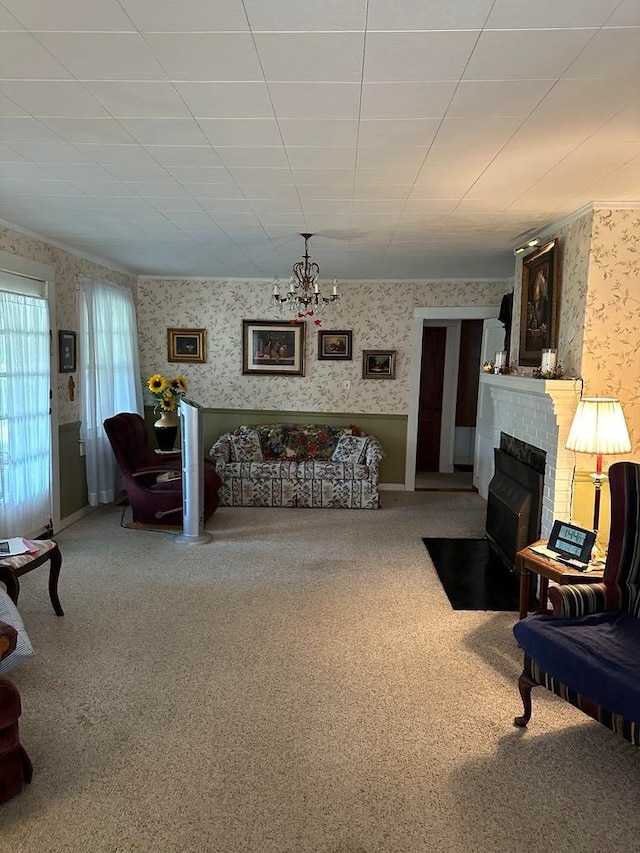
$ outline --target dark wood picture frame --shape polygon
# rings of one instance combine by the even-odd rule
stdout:
[[[520,340],[518,364],[526,366],[540,366],[542,361],[542,349],[557,348],[560,286],[558,271],[558,240],[554,239],[534,251],[523,259],[521,299]]]
[[[352,360],[352,330],[318,330],[318,360]]]
[[[287,322],[252,320],[242,320],[242,346],[243,354],[242,373],[246,375],[277,375],[304,376],[305,366],[305,335],[306,325],[304,321]]]
[[[59,373],[72,373],[76,371],[77,367],[77,332],[68,330],[59,330]]]
[[[395,379],[396,361],[396,350],[363,350],[362,371],[362,379]]]
[[[167,328],[167,337],[168,362],[206,363],[206,329],[175,328]]]

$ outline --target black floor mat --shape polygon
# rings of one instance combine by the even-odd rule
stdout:
[[[486,539],[467,539],[423,538],[424,543],[433,562],[443,587],[454,610],[519,611],[519,583],[515,574],[507,569],[499,557],[495,555]]]

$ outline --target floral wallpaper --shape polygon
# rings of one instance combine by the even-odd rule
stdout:
[[[210,280],[161,280],[140,278],[138,285],[140,354],[143,381],[157,371],[170,376],[182,373],[188,381],[190,395],[206,407],[272,409],[310,411],[406,414],[408,410],[408,380],[411,357],[411,334],[414,308],[442,306],[498,306],[509,285],[504,282],[374,283],[347,282],[339,285],[340,302],[321,315],[323,329],[353,329],[353,361],[318,361],[317,328],[308,320],[306,331],[306,376],[242,376],[242,319],[290,320],[291,314],[282,315],[270,303],[270,282]],[[166,353],[166,331],[168,327],[206,328],[208,356],[206,364],[168,363]],[[397,349],[396,380],[362,379],[362,353],[364,349]]]
[[[585,314],[582,365],[585,393],[591,396],[614,396],[621,400],[629,430],[632,444],[631,456],[640,457],[640,210],[600,209],[593,213],[593,233]]]
[[[129,287],[136,293],[137,278],[113,270],[72,254],[62,249],[30,236],[5,228],[0,228],[0,250],[31,260],[52,265],[55,269],[55,297],[56,327],[53,331],[53,345],[57,349],[58,329],[78,331],[78,319],[75,278],[77,274],[99,276]],[[77,388],[78,382],[77,374],[57,374],[58,410],[59,425],[79,421],[79,414]],[[74,378],[75,388],[74,400],[70,401],[69,386],[70,375]]]

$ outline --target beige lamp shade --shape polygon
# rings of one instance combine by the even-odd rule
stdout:
[[[582,398],[579,402],[571,425],[566,445],[567,449],[585,453],[609,455],[631,452],[631,443],[620,401],[615,398]]]

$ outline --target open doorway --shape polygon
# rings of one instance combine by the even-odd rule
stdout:
[[[412,341],[412,358],[409,383],[409,410],[407,428],[407,449],[405,475],[405,489],[412,490],[419,488],[450,488],[458,479],[464,488],[472,488],[472,475],[475,446],[476,401],[479,382],[481,350],[477,343],[478,338],[482,341],[483,320],[498,318],[498,308],[415,308]],[[462,345],[462,321],[479,321],[477,325],[465,325],[465,344]],[[430,484],[425,486],[424,474],[428,476]],[[438,327],[445,331],[434,332]]]
[[[423,332],[419,399],[415,486],[416,490],[472,490],[477,400],[483,326],[483,321],[478,319],[464,319],[437,325],[433,322],[425,322]],[[449,441],[443,441],[443,416],[445,375],[447,357],[454,367],[449,372],[456,375],[455,401],[453,409],[453,456],[447,452]],[[450,432],[451,424],[445,424]]]

